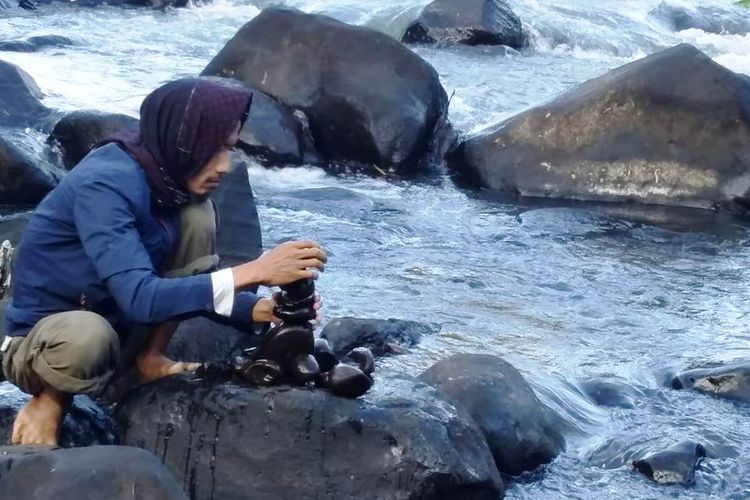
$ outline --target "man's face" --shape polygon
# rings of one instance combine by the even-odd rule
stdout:
[[[198,196],[203,196],[214,190],[218,187],[223,176],[230,172],[232,167],[231,158],[231,154],[238,140],[240,131],[240,124],[238,123],[233,132],[222,149],[217,153],[194,175],[187,180],[186,185],[187,190],[191,193]]]

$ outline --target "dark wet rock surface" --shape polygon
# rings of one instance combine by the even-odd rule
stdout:
[[[750,204],[750,163],[746,155],[746,145],[750,139],[750,78],[727,70],[690,45],[682,44],[626,65],[585,83],[549,103],[522,113],[498,125],[495,131],[467,140],[450,159],[451,166],[464,181],[490,189],[528,196],[606,201],[625,201],[704,208],[719,208],[742,211]]]
[[[24,150],[10,142],[0,137],[0,200],[5,204],[31,205],[37,203],[50,191],[56,186],[57,180],[38,166],[39,161],[35,159]]]
[[[676,375],[671,382],[672,389],[690,389],[722,398],[746,403],[750,403],[750,363],[745,362],[727,366],[689,370]]]
[[[137,130],[139,121],[135,118],[120,114],[105,113],[94,111],[76,111],[66,115],[57,122],[50,135],[48,141],[58,147],[62,155],[62,160],[66,169],[71,169],[95,146],[109,136],[123,129]]]
[[[578,382],[584,393],[598,406],[629,409],[635,408],[637,403],[644,395],[641,391],[629,385],[623,380],[610,380],[593,378],[589,378]]]
[[[514,48],[522,48],[528,42],[520,18],[516,15],[505,0],[436,0],[425,7],[420,15],[407,29],[402,38],[403,43],[427,43],[479,45],[504,45]]]
[[[381,381],[365,396],[356,400],[335,397],[329,391],[288,387],[254,388],[217,380],[192,380],[186,376],[176,376],[139,388],[122,401],[117,412],[125,443],[144,448],[155,453],[185,486],[191,498],[256,499],[321,498],[354,499],[364,498],[497,499],[504,488],[484,439],[473,420],[438,397],[433,389],[409,377],[397,376]]]
[[[498,469],[502,473],[514,475],[534,469],[540,465],[551,461],[564,450],[565,444],[559,425],[551,411],[541,403],[527,382],[514,367],[500,358],[491,355],[473,354],[456,354],[437,363],[420,375],[419,379],[436,388],[439,394],[447,399],[459,408],[465,409],[477,423],[484,434],[491,449]]]
[[[674,484],[689,486],[695,484],[695,471],[701,459],[706,456],[706,450],[702,445],[691,441],[685,441],[663,450],[651,453],[633,462],[634,468],[659,484],[670,485]]]
[[[340,357],[346,354],[352,349],[358,347],[368,347],[376,357],[388,354],[399,354],[418,344],[422,336],[436,333],[441,330],[439,325],[432,323],[423,323],[414,321],[393,319],[375,319],[345,317],[334,319],[327,323],[321,333],[321,337],[327,339],[335,354]]]
[[[59,445],[64,448],[85,446],[117,444],[117,430],[113,420],[90,397],[83,395],[74,397],[74,402],[64,420],[61,431]],[[18,412],[31,397],[25,394],[7,382],[3,382],[0,386],[0,444],[10,444],[13,423]]]
[[[445,122],[447,96],[434,69],[417,55],[389,36],[368,28],[348,25],[326,16],[306,14],[294,9],[268,7],[241,29],[204,69],[203,74],[235,78],[270,95],[289,107],[302,110],[307,117],[316,148],[323,159],[365,166],[373,164],[382,169],[399,173],[411,172],[424,166],[424,161],[443,146],[444,139],[454,140]],[[374,169],[364,168],[371,173],[377,173]]]
[[[238,330],[230,326],[220,324],[203,317],[197,317],[182,322],[167,346],[166,355],[171,359],[194,362],[213,362],[230,360],[239,355],[246,349],[257,346],[263,337]]]
[[[31,52],[37,52],[44,49],[52,47],[61,47],[73,45],[73,41],[68,37],[57,35],[40,35],[38,36],[33,36],[20,40],[12,40],[0,41],[0,51]]]
[[[100,446],[71,449],[50,449],[46,447],[0,447],[0,499],[40,499],[116,500],[137,499],[160,500],[187,500],[187,496],[177,482],[155,456],[137,448],[118,446]]]
[[[30,75],[16,65],[0,60],[0,126],[8,126],[21,127],[36,124],[48,116],[49,111],[41,102],[43,95],[37,84]]]

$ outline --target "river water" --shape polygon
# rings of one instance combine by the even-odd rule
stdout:
[[[442,357],[461,351],[494,353],[510,361],[526,375],[541,398],[560,414],[567,427],[568,450],[545,470],[510,485],[508,498],[750,498],[750,407],[665,387],[669,375],[682,368],[750,359],[750,232],[742,221],[698,212],[666,212],[648,206],[634,219],[625,207],[494,199],[458,189],[445,177],[426,183],[394,183],[360,177],[334,178],[317,168],[269,169],[250,163],[250,179],[257,198],[267,246],[289,238],[314,238],[328,249],[331,262],[319,281],[326,317],[347,315],[425,320],[441,323],[443,330],[409,354],[384,360],[380,367],[416,374]],[[436,68],[451,99],[450,118],[462,136],[473,133],[619,65],[681,42],[690,42],[733,71],[750,73],[750,36],[746,32],[714,34],[693,29],[675,33],[652,13],[658,0],[529,0],[512,2],[532,35],[532,48],[519,52],[490,48],[415,48]],[[20,65],[34,77],[46,95],[46,105],[63,110],[86,108],[135,114],[146,92],[168,79],[198,73],[231,36],[264,5],[243,0],[217,0],[212,3],[166,12],[112,8],[82,9],[67,5],[0,13],[0,40],[55,34],[72,38],[74,45],[31,54],[0,52],[0,58]],[[702,463],[693,489],[655,486],[625,464],[634,453],[685,439],[700,441],[714,457]],[[398,35],[428,0],[288,0],[286,4]],[[631,404],[620,407],[599,407],[582,392],[582,383],[590,379],[612,382],[631,395]],[[671,5],[710,8],[716,18],[750,27],[750,15],[726,0],[671,1]]]

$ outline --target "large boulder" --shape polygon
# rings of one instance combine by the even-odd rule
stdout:
[[[137,128],[139,123],[137,119],[123,114],[104,113],[95,111],[76,111],[66,115],[59,120],[53,129],[47,141],[57,146],[62,154],[63,163],[66,169],[70,170],[82,160],[93,147],[112,134],[126,128],[130,129]]]
[[[426,7],[415,21],[409,25],[401,41],[405,43],[428,43],[478,45],[505,45],[514,48],[523,48],[528,42],[520,19],[513,11],[505,0],[435,0]]]
[[[690,45],[682,44],[621,67],[586,83],[548,103],[520,114],[500,124],[495,130],[464,142],[450,159],[451,166],[463,179],[480,186],[527,196],[608,201],[625,201],[704,208],[744,209],[750,202],[750,78],[729,71]]]
[[[472,420],[441,399],[426,385],[407,377],[379,378],[374,388],[365,396],[356,400],[339,398],[324,390],[290,387],[254,388],[226,382],[192,380],[186,376],[176,376],[139,388],[120,403],[117,412],[125,443],[153,451],[183,483],[193,499],[339,499],[497,499],[502,495],[503,486],[483,437]]]
[[[491,449],[498,469],[502,473],[514,475],[531,470],[554,459],[564,448],[564,439],[551,411],[540,402],[527,382],[513,366],[498,357],[480,354],[456,354],[437,363],[420,375],[419,379],[436,388],[439,394],[459,408],[465,409],[477,423],[484,434]]]
[[[750,363],[738,363],[733,365],[708,368],[702,368],[690,370],[680,373],[673,378],[671,384],[674,389],[689,389],[719,397],[741,402],[750,403]]]
[[[404,352],[419,343],[423,335],[437,333],[440,329],[440,325],[406,320],[390,319],[374,319],[347,317],[333,319],[326,325],[321,333],[321,337],[327,340],[337,356],[342,356],[357,347],[368,347],[376,357],[387,354]]]
[[[237,33],[211,61],[202,74],[235,78],[261,90],[288,106],[303,111],[308,118],[316,148],[324,159],[354,165],[370,165],[400,173],[412,172],[434,160],[434,156],[452,136],[446,123],[447,97],[435,70],[417,55],[389,36],[368,28],[348,25],[326,16],[306,14],[294,9],[272,7],[265,9]]]
[[[54,177],[36,166],[33,160],[27,156],[25,152],[11,143],[0,137],[0,199],[2,203],[12,205],[19,204],[24,205],[37,203],[51,190],[55,187],[56,181]]]
[[[57,499],[98,500],[102,499],[117,500],[147,499],[152,500],[187,500],[187,496],[180,486],[155,456],[140,449],[120,446],[100,446],[72,449],[51,449],[44,447],[15,447],[0,447],[0,498],[47,500]]]
[[[17,66],[4,61],[0,61],[0,126],[9,126],[20,127],[35,124],[47,116],[50,112],[41,102],[43,95],[37,84],[30,75]]]
[[[112,419],[87,396],[79,395],[74,398],[73,403],[63,421],[59,441],[60,446],[67,448],[100,445],[116,444],[118,432]],[[0,444],[10,444],[13,423],[17,414],[31,397],[7,382],[2,382],[0,386]]]

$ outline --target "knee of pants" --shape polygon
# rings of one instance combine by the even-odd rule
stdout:
[[[217,223],[216,216],[216,212],[212,201],[208,199],[199,203],[191,203],[184,207],[181,212],[181,238],[187,242],[199,243],[206,242],[208,244],[215,239],[216,227]],[[206,248],[205,254],[212,253],[212,249]]]

